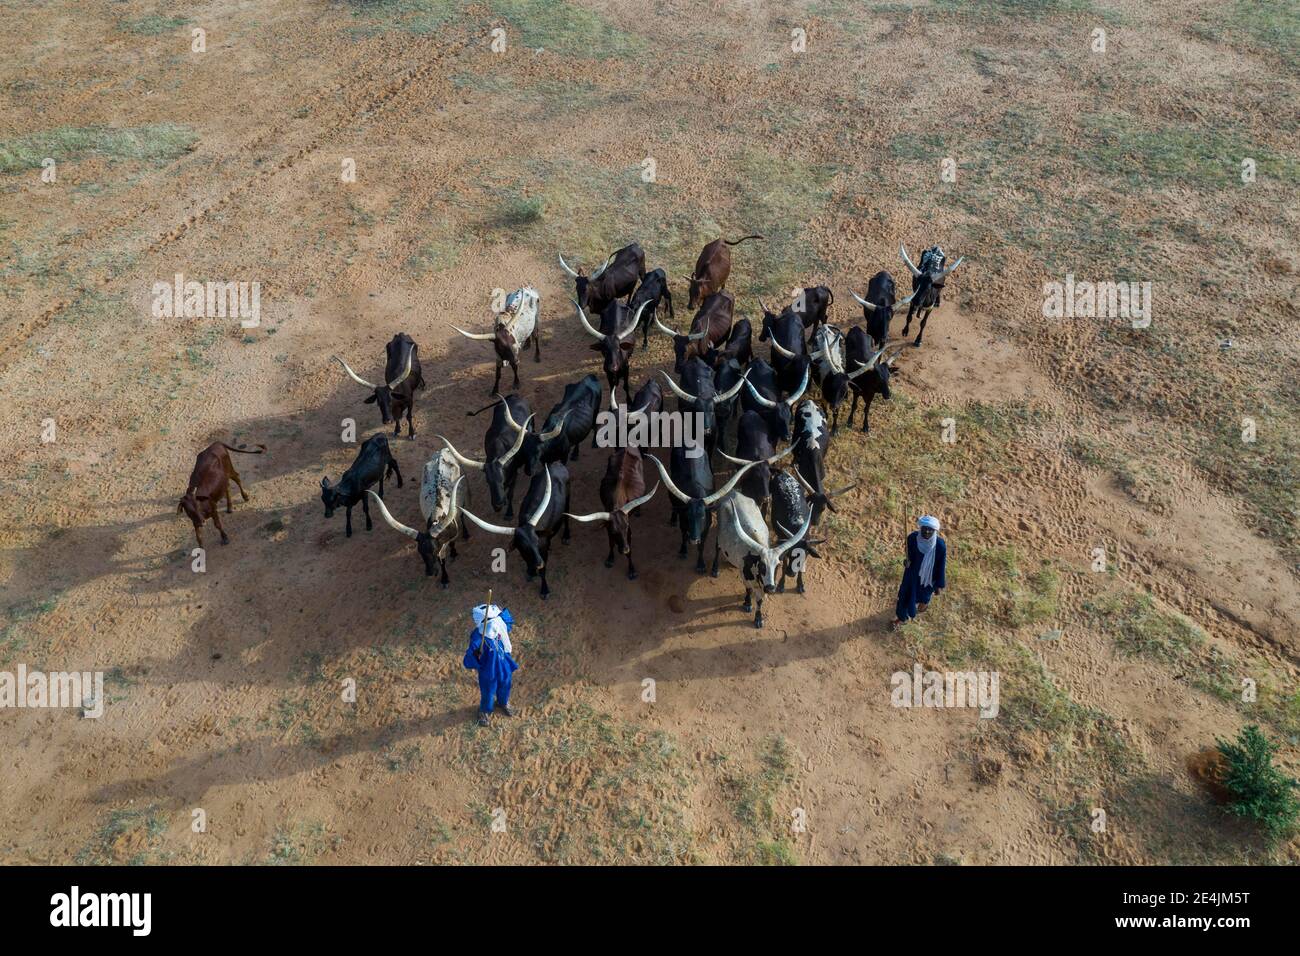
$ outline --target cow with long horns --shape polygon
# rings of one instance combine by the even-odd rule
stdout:
[[[638,243],[634,242],[611,253],[589,278],[580,266],[576,271],[560,255],[559,260],[562,267],[575,281],[575,297],[583,308],[600,316],[609,304],[615,300],[626,296],[629,303],[639,281],[646,276],[644,251]]]
[[[746,612],[755,611],[754,628],[763,628],[762,606],[765,594],[773,593],[777,590],[776,573],[782,569],[785,556],[805,537],[811,524],[811,514],[806,517],[798,532],[774,547],[769,545],[770,533],[757,504],[745,495],[738,493],[725,497],[718,508],[719,527],[715,545],[714,568],[716,573],[722,555],[728,563],[740,570],[745,593],[742,609]],[[756,610],[752,598],[757,595]]]
[[[810,370],[808,358],[805,354],[801,383],[791,396],[784,399],[779,398],[775,372],[768,363],[756,359],[747,371],[745,382],[747,393],[742,395],[742,406],[746,412],[754,411],[764,418],[773,443],[779,440],[792,441],[791,418],[792,410],[802,397],[808,385]]]
[[[686,362],[680,374],[680,384],[673,381],[666,371],[660,370],[660,374],[679,400],[678,409],[682,414],[698,414],[702,416],[705,453],[710,458],[716,449],[719,436],[717,429],[717,412],[720,406],[730,410],[733,401],[745,383],[744,373],[724,391],[719,392],[716,388],[714,370],[698,356]]]
[[[823,400],[832,412],[831,435],[838,431],[838,414],[843,403],[848,397],[856,379],[872,370],[873,364],[860,364],[851,371],[845,371],[845,336],[835,327],[824,324],[814,336],[812,355],[814,376],[820,387]],[[850,338],[856,335],[865,339],[866,335],[860,327],[854,327],[850,332]]]
[[[648,337],[652,318],[657,316],[659,307],[666,304],[668,317],[671,321],[675,316],[671,292],[665,271],[660,267],[645,274],[628,303],[628,307],[642,317],[638,323],[643,335],[643,348],[648,344]],[[640,307],[644,305],[649,307],[644,312]]]
[[[472,333],[452,325],[454,330],[469,339],[492,342],[496,357],[495,378],[490,394],[498,394],[502,370],[505,364],[510,364],[514,377],[513,387],[518,388],[520,384],[518,369],[519,357],[532,345],[534,352],[534,362],[540,362],[540,346],[539,323],[540,295],[536,290],[525,286],[506,297],[505,306],[495,319],[493,333]]]
[[[853,327],[846,338],[846,367],[850,370],[845,377],[846,383],[854,395],[845,427],[852,427],[859,400],[863,400],[864,408],[863,433],[869,432],[869,410],[874,397],[879,395],[886,400],[891,399],[890,382],[893,365],[905,344],[885,348],[873,349],[866,334],[860,327]]]
[[[513,528],[492,524],[479,518],[467,509],[461,507],[461,514],[486,532],[511,537],[509,548],[518,551],[525,563],[528,581],[540,576],[541,582],[540,597],[545,600],[550,592],[547,577],[551,540],[563,528],[562,540],[566,542],[570,539],[569,519],[566,513],[570,495],[570,476],[564,464],[557,461],[547,465],[533,476],[520,506],[518,525]]]
[[[469,535],[468,525],[459,514],[460,504],[469,502],[469,488],[463,485],[464,477],[454,453],[448,448],[444,448],[424,465],[419,507],[425,520],[424,530],[408,527],[391,516],[382,498],[368,490],[367,495],[378,507],[382,518],[390,527],[416,541],[418,555],[424,563],[426,576],[433,576],[435,560],[441,566],[440,584],[445,589],[448,585],[447,560],[457,558],[455,542],[458,536],[468,541]]]
[[[737,431],[737,455],[733,457],[721,451],[722,457],[736,465],[753,465],[740,487],[741,492],[758,503],[761,512],[766,513],[769,498],[770,468],[782,458],[791,453],[794,446],[787,447],[784,451],[776,452],[765,421],[757,412],[750,411],[741,416]]]
[[[785,554],[775,593],[784,593],[787,576],[796,576],[796,593],[805,594],[804,569],[808,557],[822,558],[815,545],[823,543],[824,539],[811,539],[806,535],[798,537],[788,529],[801,527],[811,514],[811,506],[808,496],[815,494],[795,469],[788,471],[783,469],[772,473],[770,489],[772,523],[778,538],[778,546],[794,541],[796,546]]]
[[[964,256],[959,258],[951,267],[946,267],[946,255],[938,245],[933,246],[923,252],[920,266],[914,265],[906,251],[905,246],[900,245],[900,255],[913,276],[913,294],[899,304],[910,303],[902,335],[906,338],[914,315],[920,315],[920,326],[913,346],[919,347],[930,313],[940,305],[946,277],[958,268],[964,260]]]
[[[488,486],[493,510],[498,513],[505,507],[505,518],[514,517],[513,502],[514,489],[518,471],[524,460],[520,453],[530,432],[529,428],[533,418],[526,400],[513,393],[478,411],[466,413],[467,417],[479,414],[488,407],[493,408],[493,417],[485,436],[484,445],[485,458],[480,461],[461,455],[447,438],[437,435],[461,467],[483,472]]]
[[[697,357],[707,360],[708,356],[728,339],[734,314],[734,297],[724,291],[710,295],[705,299],[694,317],[688,333],[679,333],[668,327],[656,317],[654,321],[661,332],[672,338],[674,347],[675,361],[674,371],[679,374],[690,359]]]
[[[698,546],[696,572],[705,573],[704,547],[713,519],[712,509],[735,488],[751,465],[747,465],[738,470],[719,491],[714,492],[714,478],[707,456],[688,457],[684,448],[674,447],[670,459],[671,475],[655,455],[646,455],[655,465],[665,486],[672,497],[670,526],[677,525],[681,531],[680,559],[688,556],[687,543]]]
[[[760,298],[759,303],[763,311],[762,328],[758,339],[763,342],[769,342],[771,346],[771,364],[776,371],[779,388],[786,393],[793,391],[797,382],[805,375],[810,364],[804,337],[804,328],[801,316],[792,306],[786,306],[779,314],[771,312]]]
[[[694,308],[709,296],[723,290],[730,273],[731,257],[728,247],[737,245],[751,239],[763,240],[764,236],[752,234],[733,241],[720,238],[705,245],[702,250],[692,273],[687,277],[689,284],[689,295],[688,308]]]
[[[581,444],[587,435],[592,433],[601,401],[602,389],[596,375],[587,375],[578,382],[566,385],[562,399],[553,406],[544,423],[542,432],[526,436],[522,454],[525,473],[533,477],[545,463],[578,460]]]
[[[367,404],[377,404],[383,425],[395,423],[394,436],[400,435],[401,417],[405,412],[408,428],[408,437],[414,439],[413,419],[414,392],[424,386],[417,345],[405,332],[396,334],[386,347],[385,385],[377,385],[361,378],[337,355],[332,356],[352,379],[364,387],[372,390],[372,394],[363,401]]]
[[[867,333],[875,343],[877,349],[883,348],[886,341],[896,302],[896,292],[894,279],[888,271],[880,271],[870,279],[866,298],[859,296],[855,291],[850,290],[852,296],[862,307]]]
[[[618,301],[611,303],[605,311],[599,330],[592,326],[580,304],[572,299],[582,326],[596,341],[592,343],[591,349],[601,353],[603,370],[612,395],[621,381],[626,397],[630,402],[630,358],[635,346],[634,341],[626,341],[637,329],[641,313],[649,303],[643,302],[624,328],[622,319],[629,308]]]
[[[608,459],[606,472],[601,482],[599,492],[604,511],[583,515],[567,514],[564,516],[583,523],[604,522],[610,548],[605,563],[605,568],[613,568],[616,551],[627,557],[627,578],[634,581],[638,575],[632,560],[632,531],[630,519],[633,513],[653,497],[659,485],[646,494],[641,451],[635,445],[617,449]]]

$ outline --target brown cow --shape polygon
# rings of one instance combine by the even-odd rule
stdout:
[[[728,292],[717,292],[705,298],[693,319],[688,334],[679,333],[661,323],[657,316],[653,320],[660,331],[673,339],[675,355],[675,373],[681,375],[687,362],[693,357],[707,359],[711,351],[726,342],[731,330],[734,313],[734,297]]]
[[[233,447],[219,441],[202,450],[197,457],[185,494],[178,503],[177,513],[185,512],[192,521],[199,547],[204,547],[200,527],[210,517],[220,533],[222,545],[229,544],[229,539],[221,524],[218,507],[221,498],[225,497],[228,514],[233,511],[228,481],[233,480],[238,487],[245,502],[249,497],[229,456],[229,452],[260,454],[266,451],[266,445],[256,445],[257,451]]]
[[[601,482],[599,492],[602,504],[606,510],[586,515],[566,514],[566,518],[571,517],[580,522],[605,522],[610,551],[604,563],[607,568],[613,568],[616,550],[627,557],[627,578],[634,581],[638,576],[632,557],[632,530],[629,517],[651,499],[657,490],[658,484],[647,494],[645,488],[642,456],[638,447],[630,445],[616,451],[608,458],[606,474]]]
[[[737,245],[750,239],[764,240],[764,236],[753,234],[731,242],[720,238],[706,245],[698,257],[694,272],[687,278],[690,284],[688,308],[695,309],[699,303],[710,295],[724,289],[731,267],[730,253],[727,247]]]

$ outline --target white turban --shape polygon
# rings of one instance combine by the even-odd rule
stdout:
[[[918,528],[931,528],[937,532],[941,527],[940,522],[936,517],[929,515],[923,515],[918,520]]]
[[[483,604],[473,608],[472,614],[475,625],[485,638],[494,638],[500,640],[506,653],[512,653],[512,646],[509,638],[507,626],[501,615],[501,609],[496,605],[489,605]]]

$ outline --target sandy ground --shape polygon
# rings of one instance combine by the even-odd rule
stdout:
[[[1235,434],[1245,414],[1275,435],[1296,418],[1295,216],[1277,180],[1231,195],[1171,181],[1104,212],[1100,240],[1061,239],[1067,262],[1051,264],[1021,239],[1058,197],[1092,216],[1110,173],[1066,164],[1037,198],[972,157],[953,185],[907,144],[946,129],[997,141],[1019,110],[1050,119],[1115,109],[1194,130],[1265,94],[1294,120],[1296,75],[1269,49],[1172,25],[1194,5],[1113,5],[1111,65],[1089,58],[1091,17],[956,14],[944,7],[653,3],[584,0],[571,6],[218,2],[198,4],[155,32],[141,22],[159,11],[136,0],[90,14],[69,3],[7,5],[7,28],[24,53],[0,65],[4,141],[65,127],[183,125],[195,141],[164,161],[88,153],[60,162],[57,184],[28,167],[0,174],[6,286],[0,335],[0,583],[6,615],[0,665],[109,672],[105,717],[55,710],[0,713],[0,858],[7,862],[598,862],[1023,863],[1295,860],[1296,844],[1270,848],[1222,815],[1184,770],[1188,755],[1260,717],[1197,679],[1207,660],[1295,702],[1300,602],[1292,535],[1261,522],[1258,499],[1205,456],[1201,435]],[[425,369],[414,438],[392,443],[408,483],[386,497],[398,520],[416,523],[418,472],[444,436],[478,456],[492,371],[487,345],[460,339],[450,325],[487,329],[491,290],[531,284],[542,293],[542,363],[521,365],[522,392],[539,412],[598,363],[566,303],[571,289],[554,253],[588,263],[634,237],[673,278],[684,324],[684,274],[703,241],[758,231],[776,238],[736,248],[731,286],[742,314],[795,283],[829,283],[842,328],[859,318],[847,290],[933,241],[967,256],[919,348],[900,358],[895,402],[873,408],[871,435],[842,430],[831,447],[831,480],[875,476],[846,495],[806,593],[769,598],[765,629],[751,628],[734,570],[712,580],[678,559],[663,494],[636,523],[637,582],[603,566],[604,532],[586,527],[554,550],[551,600],[542,603],[513,558],[505,576],[490,571],[492,538],[475,531],[441,590],[400,535],[323,520],[317,484],[350,464],[342,420],[373,434],[379,417],[328,357],[375,376],[394,331],[415,337]],[[954,566],[986,548],[1014,549],[1023,575],[1047,561],[1060,579],[1044,617],[1001,621],[973,604],[899,634],[888,631],[903,537],[923,511],[942,514]],[[1064,737],[1026,711],[1007,732],[969,712],[891,708],[888,676],[958,645],[976,670],[988,641],[1039,665],[1078,718]],[[1160,346],[1119,344],[1103,322],[1044,322],[1040,284],[1074,266],[1128,273],[1134,248],[1161,285]],[[191,571],[192,529],[174,510],[197,450],[214,440],[266,443],[268,454],[235,461],[252,497],[225,520],[232,544],[210,547],[205,574]],[[517,719],[475,729],[476,687],[460,663],[470,608],[491,586],[518,617]],[[149,288],[175,275],[261,282],[262,325],[152,317]],[[1112,621],[1087,609],[1105,592],[1142,593],[1205,637],[1189,657],[1124,653]],[[1297,125],[1237,114],[1251,140],[1294,173]],[[605,455],[585,450],[573,468],[576,508],[593,511]],[[672,363],[662,337],[634,355],[634,381]],[[1298,745],[1284,702],[1270,728],[1293,769]],[[1081,127],[1061,121],[1059,156],[1082,156]],[[1228,417],[1201,400],[1203,379],[1215,396],[1241,389]],[[506,22],[509,52],[492,53],[490,29]],[[939,419],[960,420],[956,445],[941,443]],[[1088,571],[1096,546],[1110,554],[1111,574]],[[1106,833],[1088,830],[1099,805],[1111,815]],[[793,28],[807,30],[808,52],[789,51]],[[189,50],[192,27],[207,29],[205,53]],[[342,160],[356,160],[357,182],[340,182]],[[657,182],[640,181],[644,158],[655,158]],[[1123,765],[1098,756],[1118,739]],[[1018,601],[994,581],[989,602]]]

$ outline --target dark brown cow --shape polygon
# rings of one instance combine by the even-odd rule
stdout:
[[[257,450],[233,447],[219,441],[212,444],[198,454],[185,494],[178,503],[177,512],[187,514],[193,523],[198,546],[204,547],[200,528],[210,517],[221,536],[221,545],[229,544],[229,539],[219,519],[219,501],[225,497],[227,514],[233,511],[228,481],[233,480],[239,489],[243,500],[248,502],[249,498],[229,456],[229,452],[260,454],[266,451],[266,445],[256,445]]]
[[[710,295],[723,290],[730,272],[731,260],[728,246],[734,246],[750,239],[764,240],[764,236],[753,234],[731,242],[720,238],[706,245],[698,257],[694,272],[687,278],[690,284],[688,307],[693,309]]]
[[[581,523],[605,521],[610,550],[604,564],[608,568],[613,568],[616,550],[627,557],[627,578],[634,581],[638,576],[632,560],[632,530],[629,517],[653,497],[659,485],[646,494],[642,458],[639,447],[627,446],[618,450],[609,457],[606,472],[601,482],[599,492],[604,511],[585,515],[565,514]]]
[[[734,297],[728,292],[717,292],[705,298],[694,318],[688,334],[678,333],[666,326],[655,317],[654,322],[662,332],[672,337],[675,351],[675,372],[680,375],[691,358],[698,357],[706,361],[713,351],[727,341],[731,330],[734,313]]]

